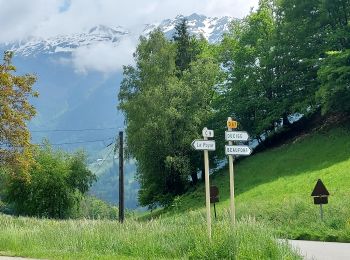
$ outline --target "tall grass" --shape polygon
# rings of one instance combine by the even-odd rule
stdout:
[[[135,259],[301,259],[285,244],[279,244],[269,230],[263,225],[252,219],[243,219],[234,226],[228,222],[229,216],[224,216],[221,220],[213,222],[213,236],[210,242],[207,236],[204,214],[197,212],[192,212],[179,216],[143,222],[129,220],[122,224],[114,221],[100,220],[69,220],[65,221],[45,220],[30,218],[14,218],[0,214],[0,253],[54,259],[124,259],[128,258]]]

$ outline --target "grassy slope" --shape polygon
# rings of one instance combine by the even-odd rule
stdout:
[[[269,224],[274,228],[279,236],[297,239],[303,239],[337,241],[345,241],[350,242],[350,131],[348,127],[341,127],[328,130],[324,130],[302,136],[290,143],[255,155],[240,161],[235,166],[235,178],[236,210],[238,218],[245,216],[252,216]],[[203,209],[204,205],[204,186],[200,185],[196,190],[176,199],[172,208],[158,212],[157,214],[169,215],[190,210]],[[211,185],[218,185],[220,192],[220,202],[217,207],[219,217],[229,206],[229,183],[228,170],[224,169],[211,176]],[[324,221],[320,221],[319,207],[313,204],[311,193],[316,182],[320,177],[330,192],[329,204],[324,206]]]

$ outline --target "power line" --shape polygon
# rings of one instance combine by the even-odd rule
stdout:
[[[117,127],[113,127],[109,128],[95,128],[77,129],[59,129],[41,130],[31,130],[30,132],[34,133],[49,132],[74,132],[91,131],[100,131],[109,130],[113,130],[120,129]]]
[[[98,172],[99,172],[102,167],[102,166],[104,163],[114,150],[115,149],[111,149],[109,153],[105,156],[106,157],[102,159],[102,162],[94,173],[96,176]]]
[[[74,144],[89,143],[98,142],[107,141],[115,138],[113,137],[111,137],[106,139],[92,140],[83,141],[71,142],[61,143],[51,144],[50,142],[50,145],[56,145],[54,146],[61,145],[69,145]],[[41,146],[45,146],[45,144],[33,144],[36,145]]]

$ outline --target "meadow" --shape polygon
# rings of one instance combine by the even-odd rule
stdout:
[[[0,255],[12,255],[51,259],[292,259],[301,259],[296,253],[292,251],[286,243],[280,243],[267,227],[251,218],[241,219],[234,227],[228,220],[228,214],[222,215],[221,219],[213,223],[213,235],[211,240],[208,239],[205,221],[205,215],[197,211],[176,216],[143,222],[133,220],[129,220],[122,224],[115,221],[101,220],[55,220],[15,217],[0,215]]]

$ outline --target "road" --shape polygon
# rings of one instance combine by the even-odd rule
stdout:
[[[295,249],[303,256],[305,260],[350,260],[350,243],[323,242],[314,241],[294,240],[288,240],[288,243]]]

